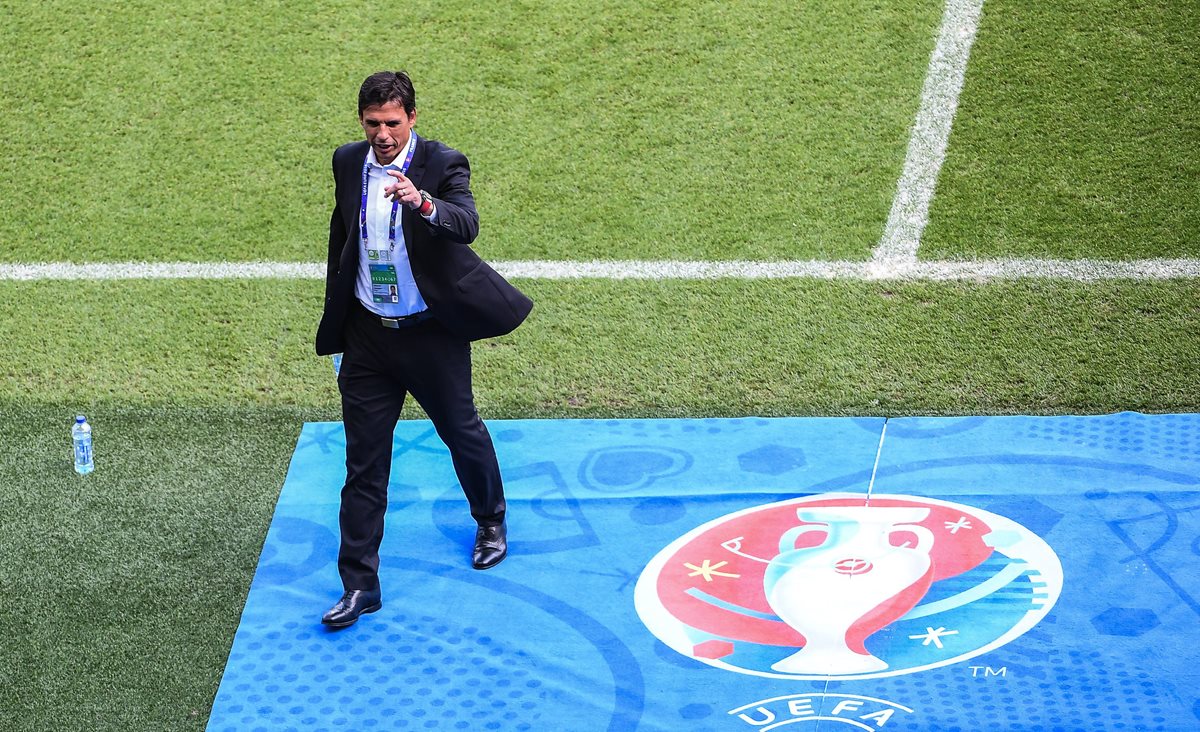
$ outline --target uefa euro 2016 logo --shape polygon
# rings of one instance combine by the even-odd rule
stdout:
[[[1010,519],[956,503],[912,496],[830,493],[756,507],[721,517],[682,536],[657,554],[640,576],[635,593],[636,609],[649,630],[675,651],[717,667],[746,674],[791,679],[868,679],[911,673],[959,662],[998,648],[1032,628],[1050,611],[1062,589],[1062,568],[1056,555],[1042,539]]]

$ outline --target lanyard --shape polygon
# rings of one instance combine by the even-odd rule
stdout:
[[[368,161],[364,161],[362,172],[362,180],[360,206],[360,236],[364,248],[369,249],[368,241],[367,220],[368,186],[369,172],[371,165]],[[393,200],[390,214],[388,239],[389,243],[389,250],[394,250],[396,237],[396,223],[399,204],[397,200]],[[400,169],[401,174],[406,175],[414,155],[417,136],[415,132],[410,130],[410,139],[403,164]]]

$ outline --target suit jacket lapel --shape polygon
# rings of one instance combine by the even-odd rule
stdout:
[[[343,169],[339,171],[340,180],[341,204],[345,216],[349,217],[347,224],[353,223],[353,227],[357,230],[361,191],[361,178],[362,170],[369,148],[369,143],[362,141],[358,145],[353,154],[346,157]]]
[[[347,156],[344,168],[339,171],[341,196],[340,204],[344,218],[350,218],[346,221],[347,239],[340,258],[342,271],[350,271],[356,273],[359,265],[359,209],[361,202],[361,174],[370,145],[365,140],[358,144],[362,147],[355,150],[355,154]]]

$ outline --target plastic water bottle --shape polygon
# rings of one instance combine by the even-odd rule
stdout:
[[[92,430],[84,415],[78,415],[72,428],[72,436],[74,447],[74,468],[77,473],[83,475],[90,473],[94,470],[94,465],[92,435]]]
[[[336,353],[331,356],[333,368],[335,375],[339,374],[341,366],[343,354],[341,353]]]

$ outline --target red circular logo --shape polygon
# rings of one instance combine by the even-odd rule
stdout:
[[[1042,539],[1010,519],[967,505],[919,496],[838,493],[817,495],[743,509],[697,527],[665,547],[645,568],[634,591],[637,612],[649,629],[670,648],[701,662],[740,673],[796,679],[877,678],[943,666],[985,653],[1026,632],[1050,611],[1062,588],[1062,570],[1056,554]]]

